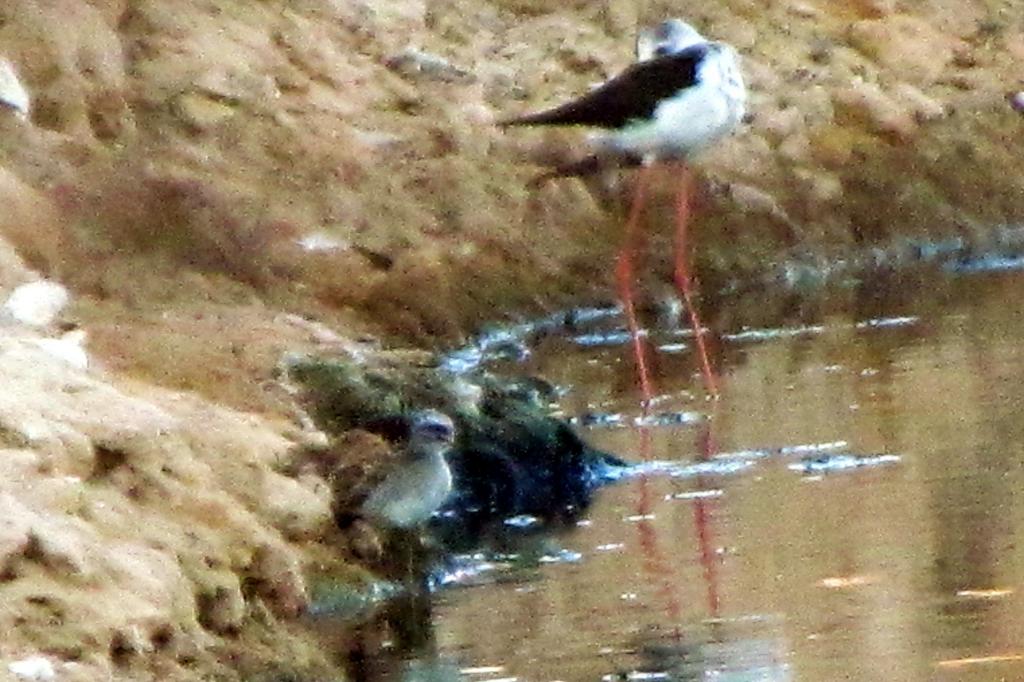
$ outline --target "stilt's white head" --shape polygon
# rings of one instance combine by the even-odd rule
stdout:
[[[705,38],[691,25],[679,19],[673,18],[664,21],[653,27],[642,29],[638,34],[636,46],[638,61],[645,61],[652,58],[677,53],[691,46],[707,42]]]

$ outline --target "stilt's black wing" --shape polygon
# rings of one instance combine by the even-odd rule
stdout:
[[[674,54],[662,56],[635,64],[594,90],[580,98],[550,110],[502,121],[498,125],[582,125],[606,128],[619,128],[634,120],[650,118],[659,102],[697,83],[698,68],[708,49],[706,45],[698,44]]]

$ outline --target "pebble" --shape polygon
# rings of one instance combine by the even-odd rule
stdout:
[[[1024,91],[1019,91],[1012,93],[1008,96],[1008,100],[1011,107],[1012,108],[1019,113],[1024,114]]]
[[[299,247],[308,252],[342,251],[350,248],[350,244],[345,240],[339,238],[325,232],[317,231],[307,235],[295,241]]]
[[[452,64],[442,57],[410,47],[401,52],[386,59],[385,64],[388,68],[402,76],[411,80],[420,79],[431,80],[451,83],[458,82],[471,82],[475,80],[473,74],[466,70]]]
[[[27,91],[19,79],[13,65],[7,60],[0,57],[0,106],[14,111],[23,120],[27,119],[30,111],[30,99]]]
[[[45,682],[47,681],[56,680],[56,672],[53,665],[47,658],[40,656],[34,656],[14,662],[8,664],[8,671],[17,678],[24,680],[31,680]]]
[[[3,309],[6,316],[20,323],[36,327],[45,327],[53,322],[69,301],[70,297],[66,288],[58,283],[47,280],[40,280],[20,285],[15,288],[4,304]]]
[[[205,94],[192,92],[181,95],[175,99],[172,109],[178,119],[199,131],[204,131],[212,128],[235,115],[236,111],[232,106],[217,100]]]

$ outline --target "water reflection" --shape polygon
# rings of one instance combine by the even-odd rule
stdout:
[[[652,352],[660,398],[653,410],[696,417],[640,426],[626,347],[552,338],[532,357],[530,369],[572,390],[562,401],[567,415],[622,415],[613,429],[605,418],[580,427],[590,443],[631,460],[722,461],[725,453],[763,453],[732,472],[683,476],[643,475],[603,491],[584,522],[568,526],[546,551],[562,548],[579,554],[581,560],[494,571],[500,577],[442,591],[417,606],[403,606],[363,629],[369,643],[383,635],[395,657],[383,672],[366,672],[386,658],[381,651],[358,660],[359,679],[722,680],[976,680],[1024,678],[1024,615],[1020,594],[1024,557],[1016,547],[1024,521],[1024,348],[1024,310],[1015,305],[1024,287],[1020,274],[938,280],[910,295],[868,288],[809,305],[788,301],[782,318],[755,304],[748,313],[732,308],[714,324],[724,334],[713,355],[722,375],[723,398],[716,406],[693,395],[697,368],[688,352]],[[842,454],[900,456],[896,464],[849,469],[792,467],[808,454],[791,445],[843,443]],[[668,340],[652,332],[649,345],[686,342],[685,334]],[[802,329],[802,333],[745,333]],[[414,623],[418,635],[402,632]]]

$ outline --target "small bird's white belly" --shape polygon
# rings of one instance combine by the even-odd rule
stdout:
[[[452,482],[450,469],[442,456],[413,462],[390,476],[369,497],[362,506],[362,513],[398,528],[410,528],[426,521],[444,502],[451,490]]]

